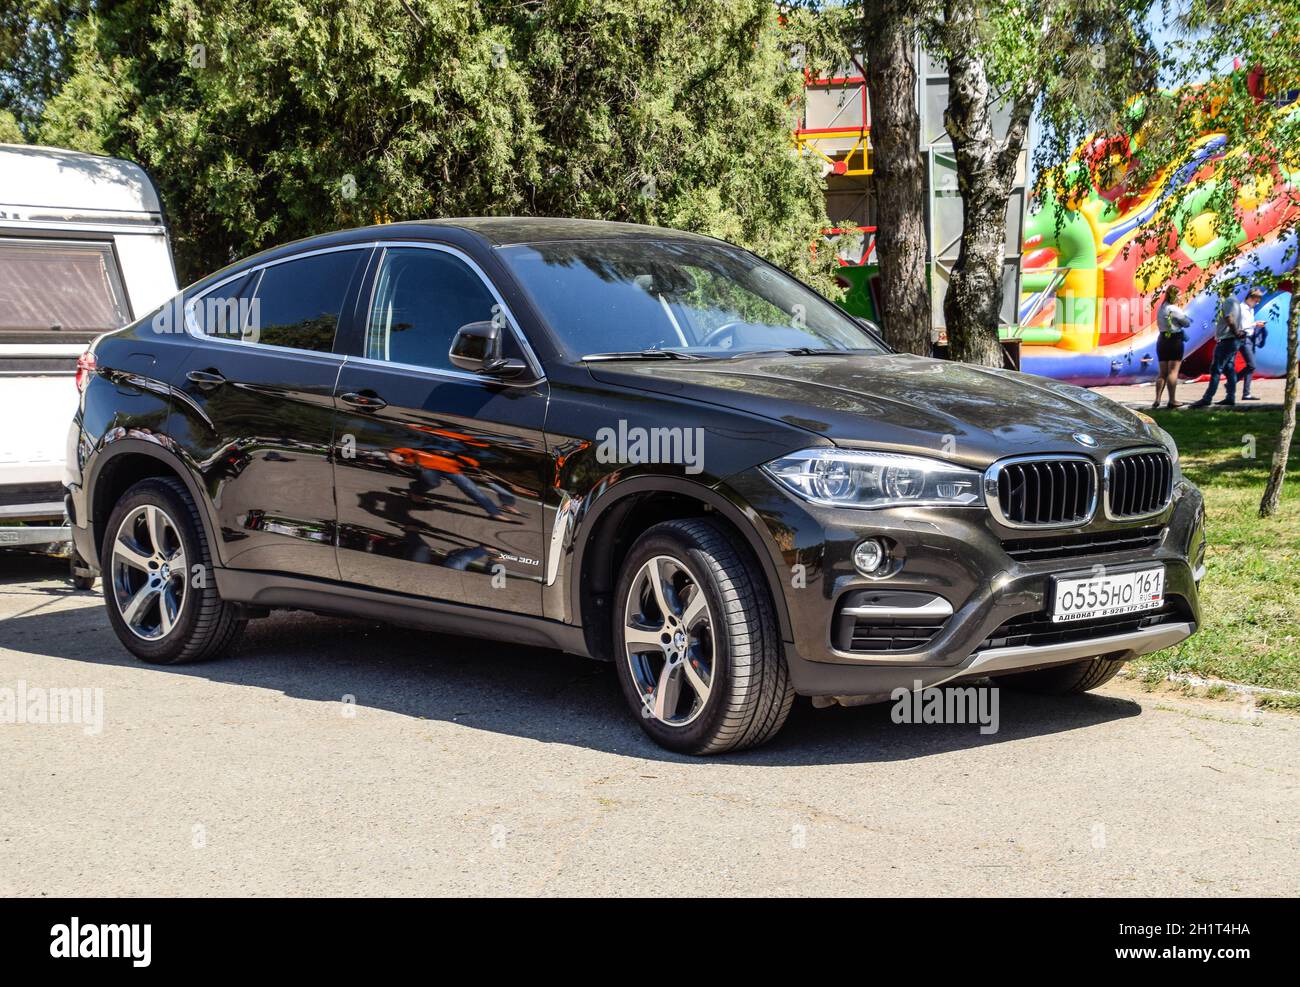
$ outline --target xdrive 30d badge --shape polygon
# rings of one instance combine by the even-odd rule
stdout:
[[[713,239],[662,229],[583,221],[496,218],[395,224],[326,235],[263,252],[198,281],[162,310],[98,339],[82,362],[80,405],[68,439],[68,504],[78,551],[102,570],[108,617],[123,644],[143,661],[169,663],[212,658],[230,649],[248,620],[280,607],[343,614],[557,649],[612,661],[633,716],[657,743],[681,752],[714,753],[761,744],[779,731],[797,694],[847,704],[888,698],[892,691],[991,676],[1003,685],[1062,694],[1101,685],[1129,658],[1173,645],[1196,631],[1204,544],[1201,495],[1181,475],[1174,442],[1150,420],[1087,391],[1036,377],[891,353],[876,332],[755,255]]]

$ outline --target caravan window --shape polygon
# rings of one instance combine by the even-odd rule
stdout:
[[[94,241],[64,241],[0,237],[0,333],[61,330],[74,333],[101,332],[117,329],[127,324],[131,317],[115,255],[110,243]]]

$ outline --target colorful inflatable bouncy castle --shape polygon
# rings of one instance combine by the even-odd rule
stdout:
[[[1201,373],[1208,365],[1226,259],[1231,251],[1240,249],[1233,273],[1267,272],[1281,278],[1297,269],[1296,232],[1286,230],[1300,210],[1300,161],[1276,168],[1270,176],[1234,189],[1237,223],[1223,229],[1212,207],[1214,198],[1223,194],[1215,163],[1235,152],[1209,122],[1187,162],[1135,194],[1124,181],[1141,149],[1142,103],[1131,107],[1131,134],[1096,137],[1084,144],[1056,177],[1059,187],[1088,190],[1062,202],[1054,188],[1042,197],[1026,223],[1019,325],[1002,331],[1005,338],[1020,338],[1022,370],[1079,384],[1134,383],[1153,379],[1157,371],[1155,310],[1160,289],[1171,282],[1183,289],[1184,306],[1194,321],[1188,332],[1184,373]],[[1292,292],[1274,291],[1266,295],[1255,314],[1267,324],[1257,354],[1258,376],[1282,376],[1286,365],[1285,330]],[[1260,114],[1300,114],[1300,100],[1294,92],[1287,101],[1260,99]],[[1173,231],[1159,252],[1155,242],[1140,242],[1143,231],[1157,229],[1156,219],[1172,222]],[[1187,190],[1175,207],[1173,192]]]

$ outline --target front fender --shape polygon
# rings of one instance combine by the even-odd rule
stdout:
[[[628,510],[642,494],[671,494],[689,498],[724,518],[737,530],[758,561],[765,581],[770,590],[783,640],[791,643],[793,639],[778,563],[782,553],[758,514],[738,494],[721,482],[708,484],[665,473],[628,474],[618,470],[601,480],[582,498],[563,494],[556,510],[547,554],[546,617],[574,624],[584,624],[594,616],[584,611],[584,595],[589,588],[582,577],[591,564],[606,564],[615,539],[602,535],[602,526],[611,519],[617,526],[617,512]]]

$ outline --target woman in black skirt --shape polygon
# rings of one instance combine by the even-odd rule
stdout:
[[[1168,386],[1168,408],[1182,407],[1175,399],[1179,369],[1183,358],[1186,339],[1186,329],[1191,323],[1191,319],[1179,305],[1179,288],[1173,284],[1165,288],[1163,299],[1157,310],[1156,317],[1158,331],[1156,353],[1159,364],[1155,397],[1152,407],[1156,409],[1160,405],[1162,390]]]

